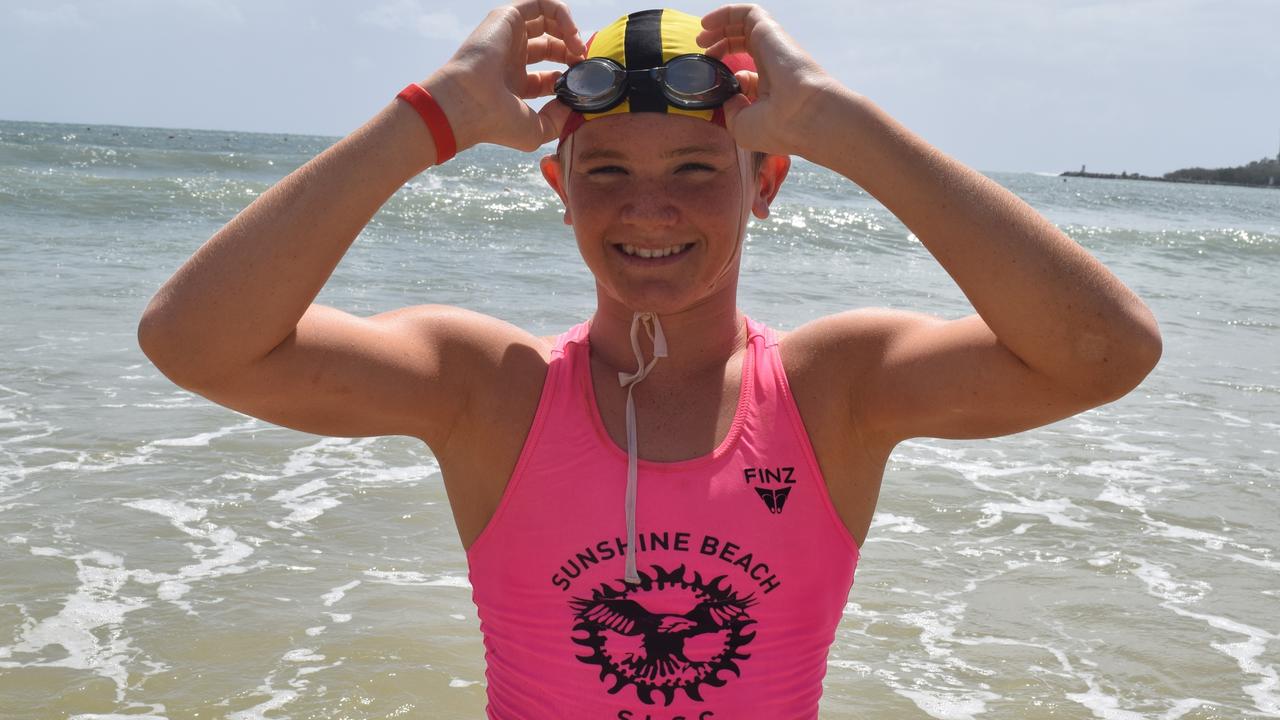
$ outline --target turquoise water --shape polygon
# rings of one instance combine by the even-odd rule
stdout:
[[[272,183],[328,145],[332,138],[0,122],[0,370],[0,718],[474,718],[484,716],[483,652],[460,548],[436,465],[427,447],[405,438],[339,439],[301,434],[237,414],[169,384],[135,346],[136,321],[154,290],[212,233]],[[989,441],[912,441],[897,449],[830,659],[823,718],[1280,718],[1280,359],[1280,191],[991,173],[1099,257],[1150,303],[1165,333],[1165,359],[1142,386],[1119,402],[1036,431]],[[532,156],[483,147],[414,180],[388,203],[341,263],[318,300],[363,315],[424,301],[462,305],[549,335],[585,318],[593,308],[594,290]],[[906,229],[866,194],[822,168],[798,162],[769,219],[750,228],[740,304],[756,318],[784,329],[851,306],[882,305],[956,316],[970,312],[962,295]]]

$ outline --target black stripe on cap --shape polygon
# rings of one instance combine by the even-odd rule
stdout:
[[[629,15],[625,33],[624,48],[627,70],[656,68],[663,64],[661,26],[662,10],[645,10]],[[658,84],[646,75],[637,74],[630,77],[629,103],[631,112],[667,112],[668,103]]]

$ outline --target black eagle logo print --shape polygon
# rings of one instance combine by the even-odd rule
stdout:
[[[742,597],[723,584],[723,575],[704,585],[696,572],[693,579],[686,578],[683,565],[672,573],[653,565],[654,575],[640,573],[641,582],[616,590],[605,584],[589,598],[574,598],[570,602],[578,622],[573,629],[588,632],[587,637],[574,641],[597,650],[592,655],[579,657],[583,662],[601,665],[600,679],[605,680],[611,672],[616,680],[609,692],[616,693],[628,684],[633,684],[641,701],[652,705],[654,692],[661,693],[667,706],[673,701],[676,690],[683,690],[692,700],[701,701],[700,685],[723,686],[727,681],[716,674],[724,669],[739,675],[736,660],[750,658],[736,651],[755,637],[755,633],[743,634],[742,629],[755,622],[747,611],[756,601],[753,594]],[[682,593],[694,605],[684,613],[654,612],[643,604],[646,595],[667,591]],[[686,642],[700,642],[700,654],[687,653]]]

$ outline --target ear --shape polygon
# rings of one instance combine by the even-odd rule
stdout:
[[[545,156],[540,160],[540,167],[543,177],[560,198],[565,208],[563,222],[567,225],[572,225],[572,218],[568,203],[566,190],[567,180],[563,175],[562,168],[558,155],[553,153]]]
[[[765,155],[760,169],[756,176],[757,190],[753,199],[752,212],[760,220],[766,219],[769,215],[769,208],[787,175],[791,164],[789,155]]]

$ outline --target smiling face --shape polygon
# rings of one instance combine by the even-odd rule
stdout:
[[[565,223],[573,225],[580,252],[595,277],[602,301],[615,301],[632,310],[667,314],[682,311],[716,298],[735,303],[742,235],[750,212],[766,218],[769,203],[786,171],[786,158],[767,158],[759,174],[750,172],[749,156],[740,154],[725,128],[703,120],[653,113],[633,113],[586,123],[576,132],[571,146],[561,151],[573,152],[568,178],[554,156],[543,160],[543,173],[565,203]],[[740,162],[749,166],[745,176]]]

